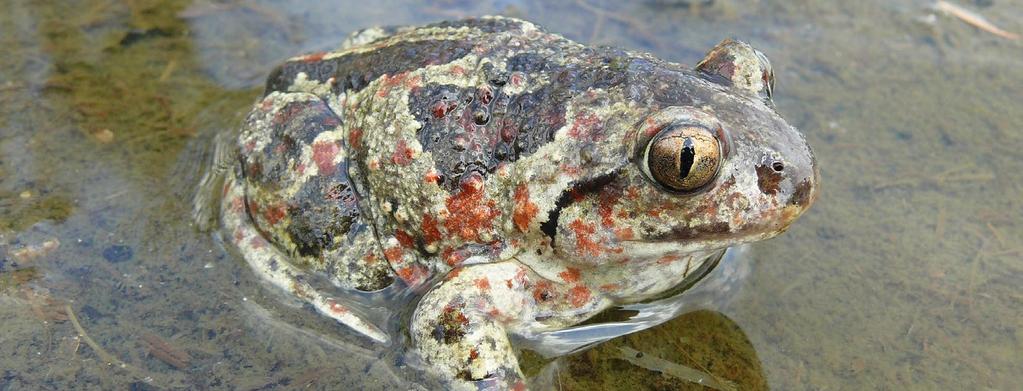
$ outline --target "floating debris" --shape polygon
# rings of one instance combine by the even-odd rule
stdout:
[[[657,372],[714,389],[724,391],[733,391],[737,389],[735,385],[730,382],[722,380],[717,380],[713,375],[679,364],[650,355],[625,346],[620,346],[621,358],[639,367],[649,370]]]
[[[190,367],[191,358],[189,354],[183,350],[177,347],[155,334],[146,332],[142,334],[141,338],[145,344],[148,352],[150,355],[167,364],[180,370],[186,369]]]
[[[10,288],[16,288],[27,282],[34,280],[39,277],[39,273],[36,268],[32,267],[21,269],[16,269],[7,271],[0,267],[0,293]],[[1,262],[0,266],[3,266]]]
[[[956,18],[979,29],[1006,39],[1015,40],[1020,39],[1020,35],[1006,31],[994,25],[988,21],[982,16],[955,4],[945,1],[937,1],[933,7],[935,10]]]
[[[10,255],[14,261],[23,264],[48,254],[59,247],[60,243],[58,239],[52,238],[37,244],[31,245],[25,247],[10,251]]]
[[[24,288],[22,294],[29,304],[35,317],[44,323],[62,323],[68,320],[69,316],[66,310],[66,303],[51,296],[43,291],[29,288]]]
[[[108,144],[114,141],[114,132],[107,128],[103,128],[95,131],[90,134],[99,142],[104,144]]]

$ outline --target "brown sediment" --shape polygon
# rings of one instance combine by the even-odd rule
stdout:
[[[191,358],[188,353],[157,335],[149,332],[145,332],[140,336],[146,346],[148,353],[159,360],[167,364],[180,370],[187,369],[190,365]]]

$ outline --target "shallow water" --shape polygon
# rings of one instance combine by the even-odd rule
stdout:
[[[1003,39],[931,10],[929,1],[828,2],[756,0],[598,2],[482,1],[439,0],[411,5],[389,0],[367,9],[364,2],[205,2],[138,0],[90,0],[59,2],[6,0],[0,22],[0,218],[0,389],[140,389],[193,388],[272,389],[289,387],[387,389],[412,381],[435,387],[406,364],[400,351],[371,346],[261,285],[235,254],[190,224],[190,199],[209,154],[211,136],[240,122],[272,64],[299,52],[334,48],[349,31],[367,26],[418,23],[471,15],[496,14],[525,17],[577,41],[651,51],[662,58],[692,64],[723,37],[738,37],[754,44],[771,58],[777,77],[775,101],[780,113],[805,133],[819,160],[824,190],[814,208],[781,237],[751,246],[751,274],[732,304],[717,311],[701,311],[553,362],[524,351],[525,369],[545,387],[568,389],[667,389],[703,387],[623,360],[619,346],[692,368],[745,389],[1015,389],[1023,379],[1023,293],[1017,288],[1023,272],[1023,113],[1023,42]],[[960,0],[1006,30],[1023,33],[1023,2]]]

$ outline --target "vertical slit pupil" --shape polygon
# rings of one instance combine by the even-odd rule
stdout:
[[[681,179],[685,179],[691,171],[695,158],[695,146],[691,138],[687,137],[683,143],[683,147],[680,151],[680,162],[679,169],[680,167],[679,178]]]

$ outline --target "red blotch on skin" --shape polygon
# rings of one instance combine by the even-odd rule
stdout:
[[[395,86],[403,85],[408,74],[408,72],[403,72],[392,76],[388,75],[383,75],[381,78],[381,84],[377,92],[377,96],[382,98],[387,96]]]
[[[428,244],[439,241],[442,237],[442,235],[438,228],[438,224],[436,219],[431,213],[424,213],[421,225],[424,241]]]
[[[584,255],[597,256],[601,255],[603,248],[598,242],[593,240],[591,237],[596,231],[593,225],[584,223],[580,220],[576,219],[568,226],[575,232],[576,246],[579,254]]]
[[[656,263],[660,265],[667,265],[679,260],[680,258],[679,256],[675,255],[664,255],[657,260]]]
[[[280,143],[274,147],[273,152],[276,154],[282,154],[286,151],[289,146],[285,143]]]
[[[614,253],[616,254],[621,253],[625,250],[620,247],[610,247],[605,244],[602,239],[596,240],[592,237],[596,232],[596,227],[592,224],[585,223],[578,219],[576,219],[568,226],[575,232],[576,248],[579,255],[597,257],[606,252]]]
[[[536,283],[532,292],[534,300],[537,302],[542,302],[551,299],[554,295],[552,288],[553,286],[551,282],[544,280]]]
[[[599,193],[598,200],[598,213],[601,217],[601,222],[604,227],[609,227],[614,224],[613,213],[613,208],[622,195],[622,190],[613,186],[607,186]]]
[[[507,143],[512,142],[515,138],[518,135],[519,131],[514,122],[508,119],[502,119],[502,124],[500,132],[501,140]]]
[[[261,102],[260,106],[260,110],[264,112],[271,110],[274,105],[274,101],[271,99],[265,99]]]
[[[451,74],[453,75],[460,76],[465,74],[465,70],[462,66],[458,65],[455,65],[451,67]]]
[[[257,204],[254,200],[250,199],[246,199],[248,208],[250,214],[254,215],[258,215],[259,214],[261,209],[259,204]]]
[[[363,262],[369,265],[371,265],[377,262],[377,258],[374,253],[370,253],[363,257]]]
[[[534,218],[538,213],[538,207],[529,200],[529,189],[525,184],[521,184],[516,187],[514,194],[515,205],[513,213],[513,222],[520,232],[526,232]]]
[[[564,281],[568,283],[573,283],[579,281],[580,277],[580,270],[576,268],[569,267],[565,270],[557,275]]]
[[[614,233],[618,239],[623,240],[630,240],[634,239],[634,233],[631,227],[627,227],[623,228],[617,228],[613,230]]]
[[[575,139],[598,141],[602,141],[604,138],[603,125],[601,122],[599,117],[591,113],[582,112],[576,115],[576,117],[568,134]]]
[[[396,269],[396,273],[400,279],[401,279],[407,284],[411,286],[415,286],[424,281],[428,274],[425,268],[418,265],[413,265]]]
[[[407,89],[411,91],[415,91],[417,89],[421,87],[422,81],[422,77],[417,75],[410,78],[406,78],[403,85]]]
[[[463,252],[457,251],[452,248],[446,248],[442,253],[442,258],[448,266],[454,267],[459,266],[467,257]]]
[[[474,348],[472,348],[469,353],[469,359],[470,361],[474,360],[478,358],[479,354],[478,350]]]
[[[287,213],[286,208],[282,205],[272,205],[261,212],[263,216],[270,225],[275,225],[285,217]]]
[[[645,137],[652,137],[664,129],[664,125],[659,125],[655,123],[651,119],[647,119],[647,126],[643,132]]]
[[[626,195],[628,199],[633,200],[639,199],[641,195],[640,190],[634,187],[630,187],[626,192]]]
[[[513,287],[513,283],[512,279],[508,279],[507,281],[506,279],[506,284],[507,288],[512,289]]]
[[[265,247],[267,244],[266,240],[262,238],[263,237],[256,235],[258,236],[253,236],[250,240],[250,244],[253,248],[258,249]]]
[[[474,173],[462,181],[459,192],[445,201],[449,215],[443,225],[449,233],[457,233],[464,241],[478,242],[480,232],[491,228],[493,223],[500,214],[495,201],[490,199],[485,199],[484,184],[482,176],[478,173]]]
[[[452,280],[458,277],[459,275],[463,270],[463,268],[458,267],[460,268],[455,268],[450,271],[446,277],[446,280]]]
[[[610,284],[605,284],[600,286],[599,289],[603,292],[611,292],[619,290],[622,287],[618,284],[614,283]]]
[[[360,146],[362,136],[363,132],[360,128],[355,128],[350,131],[348,138],[348,146],[354,148]]]
[[[403,230],[397,230],[395,233],[395,237],[402,246],[406,248],[413,248],[415,245],[414,238]]]
[[[232,199],[231,203],[231,207],[230,207],[233,212],[242,212],[244,209],[244,200],[240,196]]]
[[[313,53],[303,56],[300,61],[307,62],[316,62],[320,61],[325,57],[326,53],[327,52],[319,52]]]
[[[514,280],[520,284],[520,285],[524,285],[527,281],[526,279],[527,271],[525,268],[520,268],[516,273],[515,277],[514,275]]]
[[[437,184],[441,175],[436,172],[431,170],[424,175],[424,183],[431,184]]]
[[[489,86],[484,85],[479,88],[477,92],[477,96],[480,102],[484,104],[488,104],[492,101],[493,97],[493,93]]]
[[[336,142],[330,141],[324,142],[317,142],[312,145],[313,155],[313,159],[317,166],[319,171],[319,175],[330,176],[328,175],[333,175],[336,170],[335,158],[341,147]]]
[[[489,291],[490,289],[490,284],[488,279],[486,277],[475,280],[474,283],[477,288],[482,291]]]
[[[327,301],[329,308],[330,312],[336,315],[342,315],[349,312],[347,308],[332,299],[328,299]]]
[[[580,285],[573,288],[569,291],[569,294],[571,305],[576,308],[580,307],[584,305],[590,300],[591,294],[590,290],[585,287]]]
[[[393,264],[401,260],[402,258],[402,248],[398,246],[394,246],[384,250],[384,255],[387,260]]]
[[[501,311],[496,308],[492,308],[488,311],[488,315],[493,318],[497,318],[497,317],[501,316]]]
[[[431,110],[432,113],[435,118],[440,119],[445,117],[449,111],[449,106],[446,102],[438,101],[432,105]]]
[[[402,166],[407,166],[413,161],[414,151],[410,148],[405,140],[401,138],[398,142],[395,150],[392,155],[392,163]]]
[[[524,81],[524,76],[519,72],[514,72],[510,75],[509,82],[512,86],[520,86]]]

